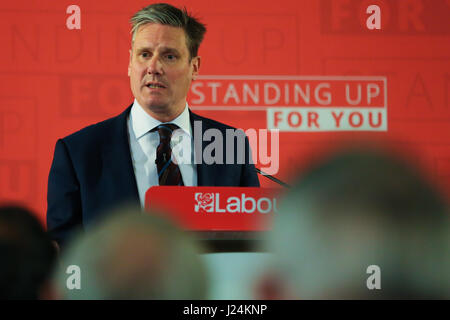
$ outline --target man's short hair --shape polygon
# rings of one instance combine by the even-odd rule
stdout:
[[[130,20],[132,27],[131,34],[132,32],[132,41],[134,42],[137,31],[143,25],[150,23],[154,23],[182,28],[185,32],[186,38],[186,44],[190,54],[190,58],[196,57],[198,54],[198,50],[206,31],[206,27],[184,9],[181,10],[169,4],[163,3],[156,3],[148,6],[136,12]]]

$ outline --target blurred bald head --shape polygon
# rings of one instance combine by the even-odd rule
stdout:
[[[144,213],[137,209],[123,209],[117,211],[112,217],[87,233],[78,237],[68,249],[63,259],[62,268],[56,278],[56,283],[66,298],[73,299],[204,299],[206,295],[206,276],[204,267],[198,256],[200,249],[192,239],[165,219],[153,214]],[[70,265],[79,266],[81,271],[81,290],[65,290],[67,276],[65,269]]]
[[[357,298],[436,298],[449,297],[450,281],[449,215],[444,202],[438,193],[417,174],[417,170],[403,162],[381,151],[357,148],[338,153],[307,171],[285,198],[282,206],[281,213],[277,216],[273,235],[270,240],[270,246],[278,255],[280,273],[285,275],[285,280],[292,284],[290,290],[295,292],[296,297],[309,299],[324,298],[350,299]],[[377,273],[368,266],[379,267],[381,289],[368,290],[369,278]]]

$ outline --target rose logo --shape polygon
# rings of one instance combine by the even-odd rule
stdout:
[[[213,211],[214,203],[214,197],[213,193],[196,193],[195,196],[195,201],[196,199],[197,203],[195,206],[195,212],[199,212],[200,210],[204,211],[209,212]]]

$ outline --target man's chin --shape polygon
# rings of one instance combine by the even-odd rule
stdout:
[[[164,115],[170,113],[170,108],[168,103],[166,103],[155,101],[149,101],[151,102],[140,103],[140,104],[144,110],[148,113],[153,116],[158,115]]]
[[[160,113],[158,112],[163,112],[169,109],[169,106],[167,102],[165,102],[157,100],[150,100],[144,101],[141,105],[143,108],[150,111]]]

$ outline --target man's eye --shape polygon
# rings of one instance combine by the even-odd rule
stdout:
[[[175,60],[176,58],[176,56],[171,54],[167,54],[169,55],[166,55],[166,58],[169,60]]]
[[[142,52],[141,55],[142,57],[146,58],[150,56],[149,52]]]

